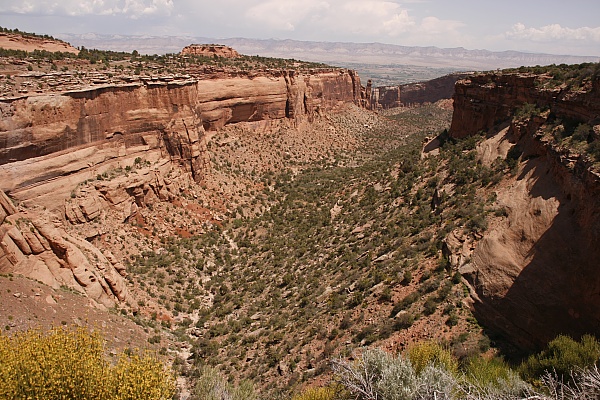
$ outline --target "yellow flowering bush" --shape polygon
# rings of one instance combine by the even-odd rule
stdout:
[[[0,399],[120,399],[170,399],[175,391],[175,379],[172,373],[158,360],[150,355],[120,355],[118,362],[113,366],[104,358],[104,342],[99,332],[89,332],[83,328],[70,329],[66,328],[55,328],[45,333],[40,330],[33,330],[17,333],[9,337],[0,333]]]
[[[309,388],[301,393],[294,396],[291,400],[332,400],[336,398],[336,390],[331,387],[320,387],[318,388]]]
[[[408,358],[410,361],[417,374],[419,374],[424,370],[427,365],[431,363],[438,366],[444,367],[445,370],[454,375],[456,375],[458,368],[458,363],[449,350],[438,343],[433,341],[425,341],[410,346],[408,350]]]

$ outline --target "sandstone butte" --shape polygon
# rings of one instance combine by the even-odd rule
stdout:
[[[241,56],[238,52],[229,46],[213,44],[193,44],[183,48],[180,55],[189,55],[209,57],[214,57],[235,58]]]
[[[481,162],[488,165],[500,154],[506,155],[508,148],[517,145],[525,164],[507,188],[498,192],[498,202],[509,214],[502,223],[488,230],[468,258],[461,257],[465,244],[451,236],[447,242],[453,261],[470,284],[476,315],[490,330],[500,332],[520,347],[528,349],[542,346],[562,332],[577,337],[584,333],[598,333],[600,324],[600,274],[598,270],[600,255],[600,175],[595,171],[589,158],[553,144],[543,126],[549,116],[585,122],[593,127],[595,136],[600,134],[600,81],[597,77],[592,86],[575,92],[559,88],[547,89],[537,83],[544,77],[526,74],[481,74],[457,82],[454,98],[454,110],[450,135],[459,138],[487,131],[486,148],[479,151],[489,155]],[[523,122],[510,122],[514,111],[527,102],[550,111]]]
[[[128,299],[123,265],[110,253],[102,252],[85,240],[64,230],[66,226],[85,226],[107,210],[121,214],[123,222],[136,213],[137,209],[158,200],[174,200],[181,188],[165,177],[173,165],[179,166],[198,182],[202,181],[206,143],[212,131],[233,123],[265,124],[282,119],[298,122],[311,119],[317,114],[350,103],[366,105],[358,74],[350,70],[331,68],[305,71],[279,70],[242,75],[222,73],[191,75],[161,79],[141,79],[121,84],[105,84],[52,93],[38,93],[0,99],[0,273],[20,273],[55,287],[63,285],[86,294],[100,304],[108,306]],[[154,167],[141,170],[133,176],[101,182],[85,198],[73,198],[72,194],[78,184],[114,169],[134,164],[136,159],[150,161]],[[95,233],[91,229],[84,237],[93,237]],[[16,208],[8,197],[21,205]]]

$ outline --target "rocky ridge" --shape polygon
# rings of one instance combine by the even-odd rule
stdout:
[[[57,52],[57,51],[76,54],[80,51],[68,43],[62,41],[50,38],[45,38],[33,35],[26,35],[14,33],[0,32],[0,48],[25,51],[43,50],[51,52]]]

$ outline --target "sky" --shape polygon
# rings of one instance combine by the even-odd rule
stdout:
[[[505,0],[501,1],[469,0],[193,0],[0,0],[0,26],[41,34],[82,33],[161,36],[182,36],[220,38],[242,37],[260,39],[285,39],[368,43],[373,42],[410,46],[434,46],[444,48],[459,47],[497,51],[512,50],[556,54],[600,56],[600,0]]]

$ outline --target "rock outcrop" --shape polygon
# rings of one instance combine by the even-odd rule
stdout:
[[[181,52],[182,55],[191,55],[209,57],[214,57],[235,58],[241,56],[238,52],[229,46],[213,44],[193,44],[183,48]]]
[[[116,301],[128,301],[128,293],[125,280],[125,267],[110,252],[102,252],[88,242],[70,234],[63,229],[61,221],[52,221],[50,214],[30,209],[17,209],[3,191],[0,191],[0,273],[18,273],[37,280],[55,288],[63,286],[85,294],[97,303],[109,307],[114,306]]]
[[[501,333],[518,347],[528,349],[540,347],[561,333],[579,336],[585,333],[600,334],[600,274],[597,268],[600,256],[600,175],[594,171],[587,156],[573,153],[556,145],[548,135],[548,118],[566,118],[597,126],[600,115],[600,86],[597,79],[588,89],[575,92],[558,89],[545,89],[536,83],[540,76],[514,74],[506,75],[486,74],[472,77],[457,84],[454,100],[454,115],[450,135],[459,139],[482,131],[488,133],[488,142],[493,142],[506,156],[506,146],[516,146],[522,153],[520,167],[516,176],[508,179],[508,186],[498,192],[497,206],[506,210],[506,218],[486,232],[475,248],[471,261],[461,267],[461,271],[471,284],[475,311],[479,319],[490,329]],[[512,120],[515,110],[526,103],[536,104],[548,110],[541,115]]]
[[[386,109],[398,107],[403,106],[403,103],[401,99],[401,86],[380,86],[372,89],[372,99],[371,106],[374,110],[381,109]]]

